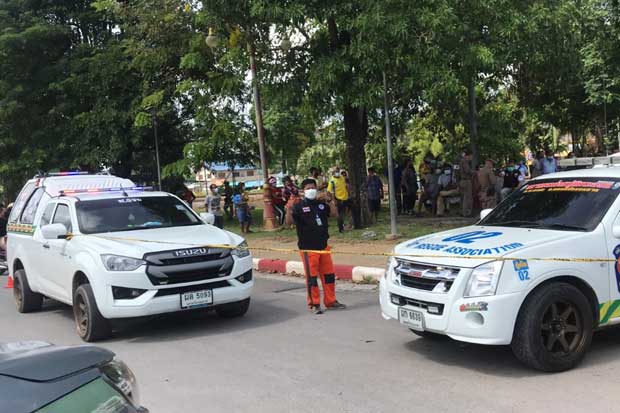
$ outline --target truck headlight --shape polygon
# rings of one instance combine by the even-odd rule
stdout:
[[[499,279],[503,265],[503,261],[494,261],[489,263],[478,266],[472,272],[467,283],[464,293],[464,297],[475,297],[495,295]]]
[[[242,258],[246,257],[250,255],[250,251],[248,247],[247,241],[243,241],[235,247],[232,251],[232,255],[239,257],[237,258]]]
[[[101,257],[104,267],[109,271],[133,271],[141,266],[146,264],[146,262],[142,260],[133,258],[114,255],[106,254],[102,254]]]
[[[103,365],[100,369],[103,374],[110,382],[137,406],[140,404],[139,397],[139,393],[137,381],[135,376],[129,367],[125,363],[117,359],[115,359],[110,362]]]

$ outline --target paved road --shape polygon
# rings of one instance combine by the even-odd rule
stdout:
[[[617,411],[617,373],[620,369],[620,330],[597,333],[592,350],[584,364],[574,371],[555,375],[540,374],[523,368],[515,361],[508,348],[465,345],[448,340],[432,341],[417,338],[394,322],[385,322],[380,318],[376,291],[345,287],[339,298],[350,305],[349,310],[314,316],[304,311],[304,287],[297,282],[260,277],[250,312],[245,318],[231,321],[221,320],[211,314],[187,314],[170,316],[126,327],[113,339],[100,344],[114,351],[134,369],[141,383],[143,403],[154,413],[199,412],[377,412],[399,411],[430,412],[535,412],[548,410],[569,412],[580,411],[598,412]],[[44,339],[59,344],[79,344],[69,308],[52,303],[41,313],[17,315],[9,290],[0,290],[0,340]]]

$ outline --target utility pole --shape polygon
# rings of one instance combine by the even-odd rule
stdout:
[[[161,179],[161,173],[159,153],[158,144],[158,137],[157,124],[156,109],[151,107],[152,123],[154,136],[155,146],[156,164],[157,170],[158,186],[158,190],[162,190]]]
[[[397,237],[396,216],[396,204],[395,191],[394,172],[392,151],[391,130],[389,115],[389,106],[386,75],[383,71],[384,102],[384,113],[386,133],[387,149],[388,175],[390,222],[391,233],[390,233],[389,238],[394,239]]]
[[[264,134],[262,106],[259,88],[259,80],[256,65],[256,51],[253,39],[249,39],[248,48],[250,63],[250,68],[252,76],[252,86],[255,111],[256,123],[260,157],[261,168],[263,173],[263,198],[264,202],[263,217],[263,225],[265,230],[275,230],[278,226],[275,216],[272,203],[271,190],[268,183],[269,177],[267,154]]]

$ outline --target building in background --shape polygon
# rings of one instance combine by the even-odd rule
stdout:
[[[261,169],[253,166],[237,166],[233,168],[226,164],[206,164],[203,168],[197,172],[195,176],[196,182],[201,188],[205,188],[214,183],[219,186],[227,179],[234,187],[240,182],[245,183],[247,189],[257,188],[263,185],[262,173]]]

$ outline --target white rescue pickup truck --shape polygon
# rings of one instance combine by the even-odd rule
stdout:
[[[589,348],[594,330],[620,323],[620,173],[620,167],[602,167],[544,175],[527,183],[492,210],[482,210],[480,222],[473,226],[438,233],[404,242],[396,247],[380,285],[380,302],[384,318],[397,320],[416,334],[427,338],[445,335],[460,341],[490,345],[510,345],[517,358],[532,368],[547,371],[563,371],[576,366]]]
[[[199,216],[185,203],[175,196],[164,192],[150,192],[138,187],[130,180],[104,175],[76,175],[70,173],[59,176],[35,178],[27,182],[15,202],[8,224],[8,266],[14,281],[14,296],[17,310],[23,313],[40,310],[45,296],[72,306],[78,334],[84,341],[93,341],[107,337],[111,332],[110,320],[145,316],[211,306],[222,317],[238,317],[247,312],[254,283],[252,275],[252,258],[245,242],[241,237],[208,224],[207,216]]]

